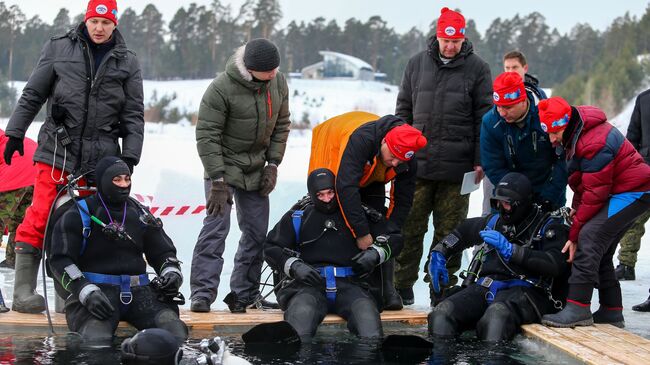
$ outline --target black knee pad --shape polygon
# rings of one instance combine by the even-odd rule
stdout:
[[[449,300],[444,300],[433,308],[427,317],[428,323],[428,331],[431,336],[442,337],[453,337],[459,335],[459,329],[456,321],[453,316],[453,312],[455,306],[453,302]]]
[[[154,322],[157,328],[165,329],[174,335],[181,342],[185,341],[188,337],[188,329],[184,322],[180,320],[178,316],[173,310],[169,309],[163,309],[157,313]]]
[[[379,312],[374,302],[368,298],[360,298],[353,302],[350,308],[351,315],[348,319],[347,328],[354,334],[363,338],[379,338],[383,337],[383,331]]]
[[[84,340],[85,341],[95,343],[111,342],[114,334],[113,326],[110,320],[100,320],[94,317],[92,317],[80,326],[79,333]]]
[[[318,326],[327,313],[327,308],[322,308],[317,299],[313,295],[302,293],[296,295],[289,301],[289,305],[284,315],[285,320],[293,326],[303,342],[309,342],[316,332]]]
[[[493,341],[508,340],[514,337],[517,332],[517,327],[514,315],[509,307],[503,303],[498,302],[490,305],[477,324],[476,330],[478,338],[487,341]]]

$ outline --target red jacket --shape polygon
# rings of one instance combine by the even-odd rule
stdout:
[[[0,155],[0,193],[14,190],[34,185],[37,170],[34,165],[33,156],[37,146],[36,142],[28,138],[24,138],[24,155],[22,156],[16,152],[11,161],[11,165],[6,164],[3,157]],[[4,154],[5,147],[9,139],[0,128],[0,154]]]
[[[577,106],[580,118],[576,127],[577,138],[571,138],[565,142],[567,149],[574,152],[567,152],[569,177],[568,183],[574,192],[572,207],[577,210],[569,233],[569,239],[574,242],[578,242],[578,235],[583,225],[602,209],[612,195],[627,192],[641,192],[650,191],[650,167],[620,131],[608,122],[605,113],[594,106]]]

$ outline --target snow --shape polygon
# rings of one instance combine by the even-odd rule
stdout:
[[[196,152],[194,127],[190,125],[158,124],[147,123],[141,163],[135,167],[132,192],[154,196],[153,204],[157,206],[195,206],[204,204],[203,179],[203,168]],[[398,87],[375,82],[353,81],[321,81],[292,79],[290,83],[290,106],[294,119],[306,111],[313,125],[335,115],[352,110],[366,110],[382,115],[393,112]],[[279,169],[278,184],[276,189],[271,195],[270,229],[294,202],[306,193],[305,185],[310,148],[311,130],[291,130],[284,160]],[[643,238],[636,269],[637,281],[621,282],[624,303],[627,328],[650,339],[650,322],[646,314],[633,312],[628,308],[647,299],[650,277],[650,234]],[[202,215],[170,215],[162,218],[166,231],[174,241],[182,261],[185,281],[181,290],[189,300],[189,282],[192,251],[202,224]],[[198,103],[210,80],[145,82],[145,95],[151,95],[154,89],[159,95],[176,93],[175,105],[198,109]],[[229,290],[229,281],[240,232],[236,224],[236,215],[233,209],[231,231],[226,243],[224,268],[216,302],[212,306],[213,310],[226,308],[222,300]],[[427,285],[420,279],[415,286],[415,309],[428,310],[429,298]],[[13,286],[13,270],[0,269],[0,281],[5,300],[11,302]],[[482,189],[478,189],[470,198],[469,217],[481,215]],[[615,119],[618,127],[625,129],[629,118],[627,112],[629,106]],[[32,123],[26,135],[35,139],[41,123]],[[430,245],[434,234],[430,229],[424,240],[426,249]],[[595,310],[598,302],[596,290],[593,300]],[[0,128],[4,129],[7,120],[0,120]],[[568,188],[568,202],[572,198]],[[468,264],[465,256],[463,268]]]

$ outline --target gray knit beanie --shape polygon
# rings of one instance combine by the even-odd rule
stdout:
[[[280,62],[280,57],[278,49],[273,43],[266,39],[262,38],[258,38],[250,41],[245,45],[244,59],[244,63],[247,69],[261,72],[270,71],[278,67]]]

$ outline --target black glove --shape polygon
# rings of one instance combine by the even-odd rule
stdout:
[[[84,305],[89,312],[98,319],[103,320],[108,319],[112,315],[115,310],[111,303],[105,295],[101,290],[97,290],[90,292],[87,297]]]
[[[307,264],[302,261],[296,261],[290,265],[290,269],[291,277],[300,282],[304,284],[316,287],[324,285],[324,278],[320,276],[319,272],[310,265]]]
[[[182,276],[177,273],[178,272],[172,271],[168,272],[160,278],[161,284],[159,288],[160,292],[168,296],[172,296],[177,294],[182,284]]]
[[[369,248],[360,252],[352,258],[352,269],[358,276],[363,277],[367,276],[380,262],[380,255],[374,248]]]
[[[22,139],[16,137],[8,136],[8,140],[5,147],[4,154],[4,160],[7,165],[11,165],[12,155],[13,157],[14,152],[18,151],[21,157],[24,155],[24,143]]]
[[[128,167],[131,174],[133,174],[133,170],[135,165],[136,165],[136,161],[130,158],[126,157],[125,157],[120,158],[126,163]]]
[[[227,184],[223,181],[212,181],[212,184],[206,206],[207,213],[210,215],[223,215],[226,211],[226,204],[233,205],[232,194]]]
[[[264,168],[260,185],[259,193],[263,196],[268,196],[272,192],[275,187],[277,180],[277,166],[273,164],[268,164]]]

